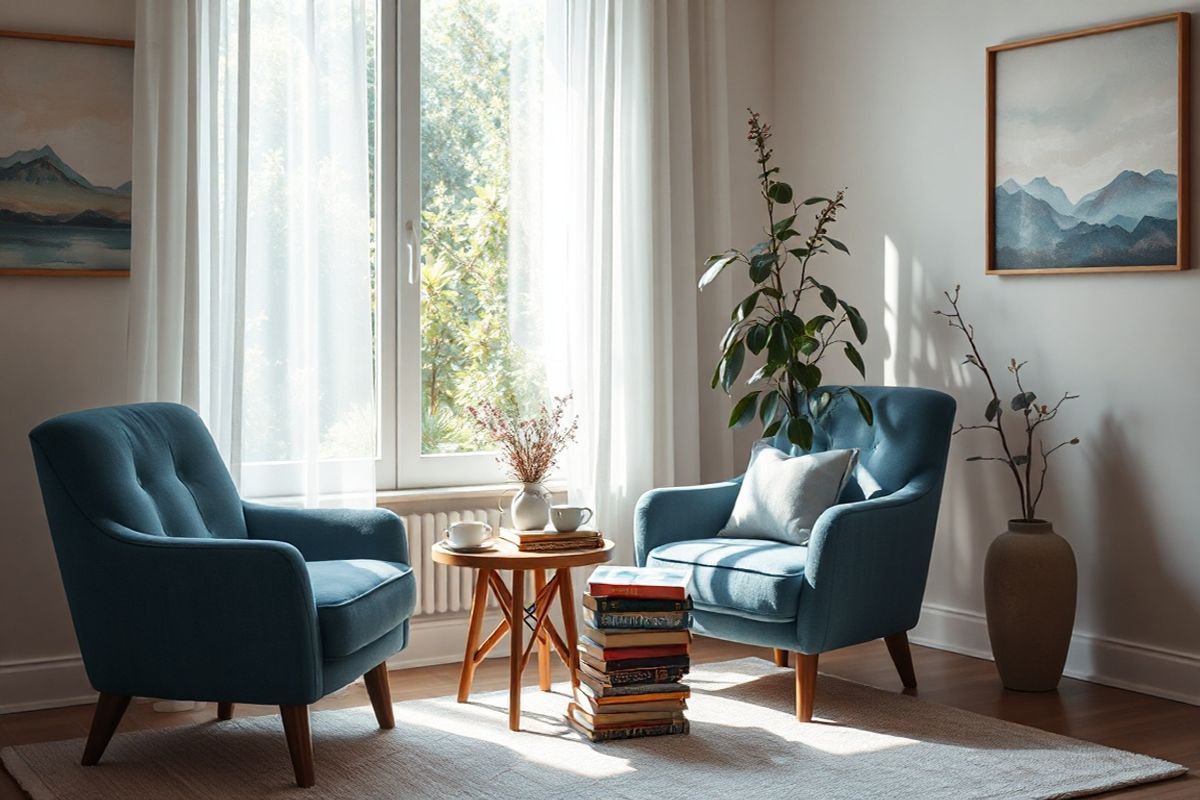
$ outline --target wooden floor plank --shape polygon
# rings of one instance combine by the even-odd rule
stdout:
[[[1056,693],[1024,693],[1003,691],[991,662],[915,645],[911,646],[919,689],[908,693],[928,700],[1098,743],[1154,756],[1186,765],[1193,771],[1183,778],[1103,795],[1126,799],[1196,800],[1200,789],[1200,707],[1066,678]],[[0,746],[83,737],[87,732],[93,708],[89,705],[0,716]],[[824,673],[897,692],[903,688],[882,640],[821,655],[820,670]],[[456,694],[460,669],[458,663],[390,672],[392,695],[395,702]],[[136,702],[131,705],[117,733],[199,723],[216,717],[215,703],[191,712],[156,713],[149,702]],[[772,660],[771,649],[749,647],[697,637],[693,653],[695,662],[713,662],[752,655]],[[499,658],[479,664],[472,691],[481,692],[504,690],[508,685],[507,659]],[[369,705],[365,686],[358,684],[313,706],[315,710]],[[0,800],[23,800],[27,795],[0,769]],[[235,716],[279,713],[275,707],[237,704]],[[566,680],[567,672],[556,660],[552,669],[554,681]]]

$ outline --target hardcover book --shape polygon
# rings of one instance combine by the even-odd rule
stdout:
[[[682,600],[674,599],[645,599],[630,597],[604,596],[600,597],[585,593],[582,599],[583,606],[587,609],[599,612],[672,612],[689,611],[692,607],[691,599],[687,598]]]
[[[589,593],[594,596],[616,596],[658,599],[683,600],[687,595],[687,588],[692,570],[685,568],[651,567],[638,567],[602,565],[593,572],[589,580]]]
[[[579,651],[580,661],[600,672],[612,672],[647,668],[674,667],[687,669],[690,665],[690,658],[686,655],[643,658],[606,660],[602,658],[596,658],[585,651]]]
[[[574,694],[574,702],[582,708],[593,714],[607,714],[660,712],[665,714],[676,713],[681,713],[687,709],[687,701],[683,699],[678,699],[632,702],[616,702],[602,704],[591,696],[577,689]]]
[[[588,739],[594,742],[610,741],[650,736],[684,734],[689,733],[689,724],[687,720],[642,724],[633,724],[622,727],[594,727],[585,721],[575,716],[569,707],[567,717],[568,723]]]
[[[595,685],[586,675],[580,675],[579,690],[594,698],[601,704],[642,702],[685,699],[690,696],[690,687],[682,683],[650,684],[633,685],[616,687]]]
[[[628,685],[678,682],[688,673],[688,667],[652,667],[636,669],[603,671],[597,670],[581,659],[579,666],[580,672],[589,676],[599,686],[624,686]]]
[[[645,646],[668,645],[687,645],[691,639],[691,633],[686,630],[675,630],[655,631],[633,630],[610,631],[598,629],[586,624],[583,627],[583,634],[589,639],[607,649]]]
[[[683,611],[655,612],[599,612],[585,607],[582,612],[582,617],[585,623],[594,628],[609,630],[639,629],[644,630],[681,630],[689,628],[691,624],[691,616],[689,612]]]
[[[688,644],[671,644],[644,646],[630,646],[606,647],[584,636],[580,636],[578,647],[579,651],[588,655],[597,660],[609,661],[626,659],[683,656],[688,655]]]

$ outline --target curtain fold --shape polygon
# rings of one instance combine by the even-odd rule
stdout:
[[[698,482],[700,461],[699,369],[697,343],[697,237],[715,215],[710,199],[697,196],[697,174],[710,194],[728,194],[724,137],[713,132],[712,97],[724,96],[725,82],[724,48],[710,46],[723,30],[724,0],[577,0],[553,11],[547,25],[561,34],[547,37],[545,160],[546,198],[566,195],[564,202],[545,203],[543,237],[544,346],[552,392],[572,392],[580,423],[580,442],[566,457],[571,498],[593,505],[600,523],[617,543],[617,560],[632,560],[632,514],[638,498],[651,487]]]
[[[193,0],[167,3],[139,0],[135,64],[135,185],[129,340],[129,393],[132,400],[168,400],[192,405],[204,418],[240,487],[302,499],[305,505],[373,504],[376,440],[367,96],[367,12],[365,0]]]

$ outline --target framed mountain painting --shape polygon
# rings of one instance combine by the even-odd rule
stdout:
[[[0,161],[0,275],[128,276],[130,264],[132,143],[133,41],[0,31]]]
[[[1189,187],[1188,182],[1189,14],[1177,13],[989,47],[987,52],[988,110],[987,241],[986,272],[998,275],[1056,274],[1182,270],[1188,266]]]

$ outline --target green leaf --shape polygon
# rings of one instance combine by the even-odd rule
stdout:
[[[789,309],[784,309],[779,316],[779,318],[789,339],[793,339],[802,335],[805,331],[805,323],[799,316]]]
[[[783,326],[777,322],[771,325],[771,334],[768,343],[769,360],[780,364],[788,362],[788,354],[787,337]]]
[[[705,270],[698,282],[698,287],[701,291],[714,280],[728,264],[738,259],[740,254],[734,250],[729,250],[722,254],[711,256],[705,263]]]
[[[776,238],[781,241],[785,241],[800,235],[800,233],[794,229],[790,227],[777,234]]]
[[[1000,400],[997,398],[993,398],[989,402],[985,411],[985,419],[989,422],[993,421],[1000,412]]]
[[[748,384],[754,384],[771,377],[778,368],[777,364],[769,362],[760,366],[750,377],[747,381]]]
[[[803,259],[804,257],[808,256],[810,252],[808,248],[796,248],[792,249],[789,249],[788,252],[795,257],[799,259]]]
[[[806,323],[805,330],[806,334],[813,335],[834,321],[832,316],[822,314],[812,318]]]
[[[774,421],[778,408],[779,396],[776,391],[771,391],[762,400],[760,404],[760,418],[764,425],[769,425]]]
[[[831,392],[823,391],[810,394],[809,401],[809,409],[814,418],[819,417],[827,408],[832,398]]]
[[[753,391],[743,397],[734,405],[729,421],[729,428],[735,428],[742,427],[754,418],[756,410],[757,399],[761,393],[760,391]]]
[[[770,332],[767,326],[760,323],[755,323],[749,330],[746,337],[747,346],[751,353],[756,355],[761,352],[766,345],[769,338]]]
[[[822,197],[810,197],[801,204],[804,205],[810,205],[818,203],[828,203],[832,201],[828,198]]]
[[[750,279],[755,283],[759,283],[767,279],[771,274],[773,268],[777,262],[777,255],[774,253],[765,253],[755,256],[751,259],[749,273]]]
[[[776,420],[770,424],[763,430],[762,438],[770,438],[775,436],[778,432],[782,424],[783,420]]]
[[[790,228],[796,217],[797,216],[793,214],[774,223],[772,229],[772,233],[776,235]]]
[[[750,315],[757,305],[760,292],[758,291],[753,292],[742,301],[741,306],[741,317],[744,318]]]
[[[1020,454],[1012,457],[1012,464],[1018,466],[1022,466],[1029,462],[1029,458],[1026,454]]]
[[[812,447],[813,437],[813,430],[809,421],[802,417],[795,417],[788,422],[787,429],[787,435],[788,441],[804,450],[808,450]]]
[[[845,244],[838,240],[828,236],[824,236],[823,239],[837,249],[849,255],[850,252]]]
[[[724,363],[724,359],[718,362],[717,368],[714,371],[711,381],[711,388],[715,390],[720,382],[722,371]]]
[[[789,371],[797,382],[799,382],[806,391],[812,391],[819,387],[821,383],[822,374],[820,369],[815,364],[807,363],[795,363],[789,366]]]
[[[857,309],[844,301],[838,300],[839,304],[843,307],[851,325],[853,331],[860,344],[864,344],[867,339],[868,333],[867,326],[860,313]]]
[[[791,202],[793,195],[792,187],[788,184],[783,182],[775,182],[769,185],[767,192],[767,196],[772,200],[778,203],[786,204]]]
[[[1036,399],[1036,395],[1032,392],[1023,392],[1014,396],[1011,402],[1011,408],[1015,411],[1021,411],[1027,408]]]
[[[727,394],[736,380],[743,366],[745,355],[745,349],[743,340],[737,340],[722,360],[724,367],[721,377],[721,385]]]
[[[773,286],[764,286],[759,290],[762,294],[777,300],[782,299],[784,294]]]
[[[868,425],[873,425],[873,410],[868,400],[853,388],[847,387],[847,391],[851,394],[855,401],[861,416]]]
[[[740,333],[742,328],[742,322],[736,319],[728,328],[721,341],[720,346],[723,353],[728,351],[730,347]]]
[[[979,456],[966,457],[965,461],[970,462],[977,462],[987,460],[985,457]]]
[[[832,311],[836,310],[838,301],[837,296],[833,289],[824,285],[818,284],[821,299],[824,304]]]
[[[812,355],[820,346],[820,341],[816,338],[805,334],[801,339],[800,346],[799,345],[800,352],[807,356]]]
[[[865,366],[861,355],[858,351],[851,343],[847,342],[844,351],[847,358],[855,367],[860,373],[864,379],[866,378],[865,371]]]

